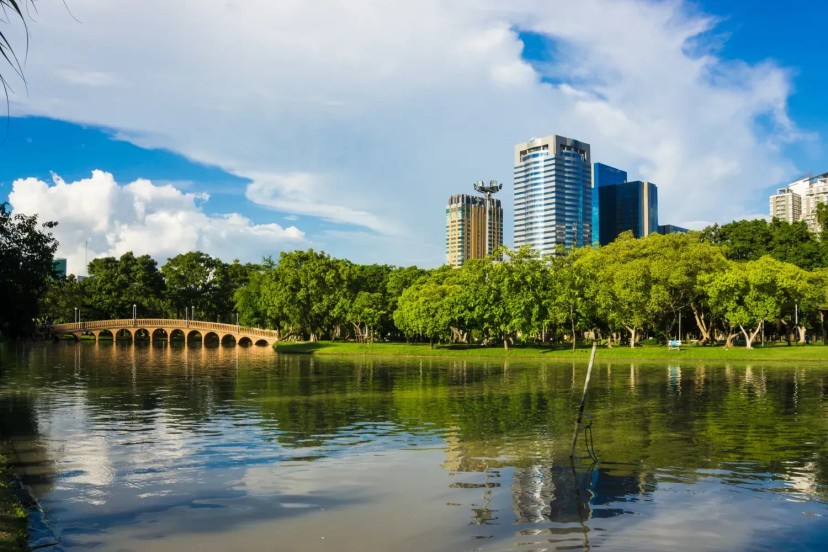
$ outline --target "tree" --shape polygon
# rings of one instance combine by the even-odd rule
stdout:
[[[38,225],[36,215],[11,214],[4,202],[0,206],[0,306],[0,334],[15,337],[23,336],[32,333],[39,310],[38,305],[39,298],[47,288],[49,280],[54,277],[53,266],[53,259],[58,243],[48,230],[56,226],[57,222],[48,222]]]
[[[551,261],[551,274],[548,287],[544,295],[547,305],[548,318],[556,325],[567,328],[570,332],[573,352],[577,346],[576,331],[588,329],[584,325],[592,310],[592,302],[589,296],[589,282],[593,280],[593,275],[588,271],[589,263],[579,262],[586,256],[592,253],[592,248],[582,248],[574,250],[568,254],[554,257]]]
[[[714,311],[720,314],[730,328],[727,345],[730,345],[738,327],[745,339],[747,348],[752,348],[752,343],[766,320],[780,319],[786,300],[786,283],[781,276],[786,269],[785,264],[769,256],[765,256],[756,261],[741,262],[731,262],[727,269],[720,273],[702,277]]]
[[[263,303],[268,316],[288,326],[288,331],[297,331],[306,333],[311,341],[316,341],[323,330],[330,329],[334,313],[344,291],[346,282],[339,263],[323,252],[318,253],[310,249],[306,251],[282,252],[278,264],[268,272],[262,287]]]
[[[424,281],[413,285],[405,290],[400,297],[398,309],[394,313],[394,321],[398,328],[405,334],[409,336],[420,336],[428,339],[432,348],[435,341],[447,337],[455,320],[456,311],[455,302],[461,288],[455,284],[442,284],[432,281]]]
[[[127,252],[117,259],[113,257],[94,258],[88,265],[89,278],[82,283],[85,292],[84,309],[91,317],[105,319],[132,318],[133,306],[137,306],[137,315],[147,317],[161,315],[163,311],[164,279],[157,267],[157,262],[148,255],[136,256],[131,252]]]

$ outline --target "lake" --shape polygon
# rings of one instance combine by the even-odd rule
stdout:
[[[268,349],[159,345],[61,343],[23,346],[0,344],[0,428],[20,475],[44,511],[43,519],[63,550],[173,551],[320,550],[454,551],[459,550],[817,550],[828,540],[828,367],[713,363],[631,363],[597,360],[586,405],[590,430],[578,440],[574,462],[568,456],[586,372],[586,363],[398,358],[285,356]]]

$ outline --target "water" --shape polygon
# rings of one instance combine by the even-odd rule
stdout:
[[[592,415],[593,445],[600,462],[592,464],[581,439],[574,464],[567,457],[586,366],[580,363],[284,357],[265,349],[100,345],[83,343],[0,348],[0,429],[13,448],[15,465],[45,511],[45,519],[65,550],[171,551],[320,550],[822,550],[828,536],[828,368],[817,366],[599,363],[594,372],[586,411]]]

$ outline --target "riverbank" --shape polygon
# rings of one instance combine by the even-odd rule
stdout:
[[[500,347],[487,347],[476,345],[436,345],[432,348],[427,344],[385,343],[364,344],[360,343],[323,341],[319,342],[300,342],[280,343],[274,348],[280,354],[311,354],[317,356],[375,356],[432,357],[543,359],[550,360],[584,360],[588,358],[591,346],[578,347],[574,351],[569,347],[513,346],[507,351]],[[666,346],[642,345],[633,348],[627,347],[599,348],[600,358],[636,361],[659,360],[719,360],[783,362],[795,360],[799,362],[828,362],[828,347],[821,344],[799,345],[789,346],[782,343],[755,347],[751,349],[740,347],[726,349],[720,346],[684,346],[679,350],[669,350]]]
[[[0,552],[22,552],[28,550],[26,527],[26,512],[13,489],[13,477],[8,468],[6,458],[0,449]]]

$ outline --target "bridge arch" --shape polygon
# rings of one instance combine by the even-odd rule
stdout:
[[[231,346],[268,346],[278,341],[280,336],[278,331],[230,324],[189,320],[171,319],[120,319],[116,320],[101,320],[52,325],[47,328],[55,338],[70,336],[77,340],[83,335],[95,335],[96,341],[110,339],[115,342],[129,341],[133,343],[143,340],[153,342],[157,339],[165,339],[169,342],[180,339],[187,343],[219,343]]]

